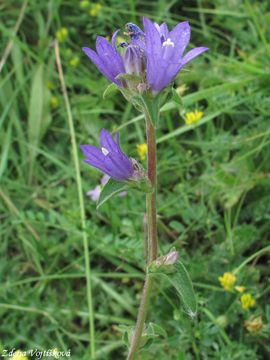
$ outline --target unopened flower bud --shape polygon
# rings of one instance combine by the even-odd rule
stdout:
[[[129,45],[126,49],[124,54],[123,57],[124,65],[126,72],[127,73],[133,75],[140,75],[143,73],[145,66],[145,61],[143,52],[138,46],[134,45]]]
[[[161,271],[170,272],[174,271],[174,267],[173,265],[177,262],[179,255],[179,253],[174,249],[172,249],[168,254],[160,257],[155,260],[150,266],[150,271],[154,272],[158,270]]]
[[[171,265],[175,264],[179,256],[179,253],[177,251],[173,250],[171,252],[166,255],[164,261],[164,265]]]

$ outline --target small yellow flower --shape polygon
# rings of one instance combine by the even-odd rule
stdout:
[[[243,294],[240,299],[242,308],[245,310],[249,310],[248,309],[255,306],[256,305],[256,301],[252,295],[248,293],[244,294]]]
[[[262,329],[263,325],[262,317],[261,316],[257,316],[259,317],[248,319],[250,320],[245,321],[244,325],[248,332],[252,333],[256,333],[260,331]]]
[[[80,61],[79,57],[76,56],[72,58],[69,60],[69,65],[73,67],[75,67],[79,65]]]
[[[248,294],[243,294],[240,299],[242,308],[245,310],[247,310],[252,307],[256,305],[256,301],[252,295],[247,293]]]
[[[11,359],[14,360],[28,360],[27,356],[25,356],[23,352],[21,350],[17,350],[13,355]]]
[[[196,124],[202,117],[203,116],[203,112],[196,110],[195,111],[186,113],[185,116],[185,123],[188,125]]]
[[[56,37],[59,42],[63,42],[67,39],[68,35],[68,29],[64,27],[60,28],[56,33]]]
[[[235,290],[240,293],[242,293],[247,289],[243,286],[235,286]]]
[[[89,7],[90,5],[90,1],[86,0],[82,0],[81,2],[80,0],[80,7],[81,9],[85,9]]]
[[[102,8],[102,5],[98,3],[96,4],[90,9],[89,14],[89,15],[94,17],[98,15],[100,12]]]
[[[50,100],[50,104],[53,109],[56,109],[59,105],[59,100],[56,96],[52,96]]]
[[[233,274],[229,272],[225,272],[223,275],[218,278],[219,281],[221,285],[224,289],[226,291],[230,291],[232,290],[234,285],[236,281],[236,276]]]
[[[147,152],[147,144],[145,143],[141,144],[138,144],[136,145],[137,151],[138,154],[141,160],[141,161],[145,160]]]

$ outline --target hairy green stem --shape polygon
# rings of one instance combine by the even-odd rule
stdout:
[[[153,190],[153,192],[146,195],[146,208],[147,214],[146,218],[147,226],[147,265],[148,265],[157,258],[157,231],[156,198],[156,187],[157,183],[156,178],[156,144],[155,129],[150,115],[148,111],[145,111],[145,115],[147,138],[148,160],[148,177],[151,183]],[[132,360],[134,359],[140,344],[140,340],[143,332],[150,296],[153,285],[153,279],[150,274],[146,274],[144,286],[135,328],[132,338],[131,344],[128,355],[127,360]]]

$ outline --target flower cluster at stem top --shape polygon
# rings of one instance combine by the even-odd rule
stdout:
[[[184,54],[190,40],[190,27],[188,22],[184,22],[178,23],[170,32],[166,23],[160,25],[152,22],[149,18],[144,18],[143,22],[144,26],[143,32],[137,25],[130,23],[126,24],[126,32],[123,34],[128,37],[126,41],[117,46],[116,38],[120,30],[115,31],[110,42],[104,37],[98,36],[96,40],[96,51],[84,46],[83,51],[97,67],[103,75],[116,84],[121,88],[126,89],[141,93],[148,93],[156,95],[169,85],[175,78],[180,71],[186,64],[199,55],[208,50],[206,47],[198,47],[191,50]]]

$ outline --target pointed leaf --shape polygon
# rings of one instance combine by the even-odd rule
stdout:
[[[175,264],[167,266],[168,270],[166,272],[166,266],[160,267],[156,267],[154,261],[149,267],[149,271],[154,275],[158,275],[162,274],[175,289],[179,295],[180,299],[183,304],[186,311],[191,318],[195,317],[197,312],[197,303],[191,280],[189,275],[185,267],[181,261],[177,260]]]
[[[194,291],[192,282],[188,273],[185,267],[182,262],[178,260],[175,266],[175,272],[170,274],[166,274],[170,282],[174,287],[178,293],[183,304],[185,309],[190,317],[196,316],[197,310],[197,303]]]
[[[126,191],[129,187],[127,183],[122,181],[117,181],[111,178],[110,179],[104,186],[102,189],[97,205],[97,209],[107,201],[113,196],[121,192]]]

